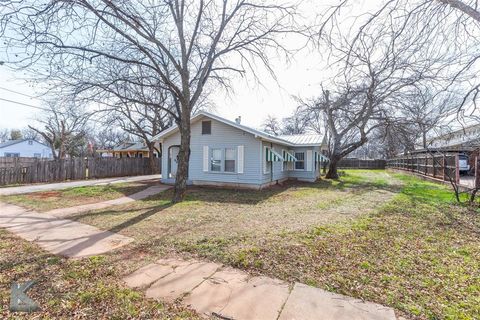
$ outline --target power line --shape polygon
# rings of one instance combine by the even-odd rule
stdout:
[[[3,98],[0,97],[0,101],[1,100],[12,103],[22,105],[28,107],[37,109],[45,111],[52,111],[46,108],[41,107],[16,101]]]
[[[0,89],[13,93],[28,97],[34,99],[41,100],[37,97],[36,97],[23,93],[10,89],[3,87],[0,86]]]
[[[39,109],[40,110],[49,112],[53,111],[50,109],[41,107],[16,101],[3,98],[0,97],[0,100],[16,104],[31,108]],[[103,121],[90,118],[88,121],[96,122],[97,123],[105,125],[103,124],[107,123]],[[56,111],[57,113],[65,115],[66,114],[58,111]]]

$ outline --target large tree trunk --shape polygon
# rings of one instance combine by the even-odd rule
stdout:
[[[188,171],[190,152],[190,119],[189,115],[184,115],[181,119],[181,123],[179,127],[180,131],[181,139],[180,148],[178,156],[178,164],[175,184],[173,201],[174,203],[182,201],[185,195],[186,191],[188,175]]]
[[[329,164],[328,173],[327,171],[326,178],[329,179],[337,179],[339,178],[338,171],[338,164],[341,159],[340,157],[334,156],[335,157],[331,157]]]
[[[148,142],[147,144],[149,151],[149,163],[151,171],[151,174],[158,174],[159,172],[157,157],[156,159],[154,156],[155,149],[154,144],[156,142]]]

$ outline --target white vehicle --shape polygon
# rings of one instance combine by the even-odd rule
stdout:
[[[464,154],[460,154],[459,157],[459,171],[462,173],[467,173],[470,169],[469,162],[469,158],[468,156]]]

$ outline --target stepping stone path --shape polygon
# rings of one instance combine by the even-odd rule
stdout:
[[[144,199],[169,189],[171,188],[171,186],[163,185],[159,185],[157,186],[153,186],[141,191],[131,195],[119,198],[101,202],[82,205],[72,207],[55,209],[44,213],[58,217],[67,217],[78,213],[101,209],[106,208],[111,206],[124,204]]]
[[[89,225],[66,219],[60,219],[53,215],[31,211],[15,205],[0,203],[0,226],[17,235],[29,241],[36,243],[44,249],[52,253],[72,258],[78,258],[105,253],[125,245],[133,241],[132,238],[107,231],[104,231]]]
[[[396,320],[393,309],[376,304],[333,293],[317,288],[298,283],[291,285],[283,281],[266,277],[252,277],[242,271],[217,264],[197,261],[188,261],[176,259],[161,259],[156,262],[139,269],[123,279],[129,287],[144,290],[147,297],[165,301],[181,300],[184,304],[191,307],[201,314],[225,319],[259,319],[263,320],[290,319],[307,320],[311,319],[338,320]]]

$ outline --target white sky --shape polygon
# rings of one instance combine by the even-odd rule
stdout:
[[[33,122],[40,110],[1,100],[2,99],[11,100],[30,105],[39,106],[42,104],[39,100],[31,98],[5,90],[6,89],[22,93],[28,95],[36,95],[35,89],[25,81],[20,79],[24,78],[21,72],[14,72],[0,65],[0,128],[22,128]]]
[[[255,84],[249,84],[246,80],[240,79],[235,82],[234,89],[228,96],[223,92],[214,93],[211,98],[217,108],[213,112],[232,120],[241,114],[243,124],[255,127],[260,127],[265,118],[270,114],[282,118],[290,115],[297,105],[291,96],[313,96],[320,86],[322,69],[318,65],[319,57],[313,53],[305,52],[287,66],[282,62],[280,67],[276,67],[276,74],[278,78],[278,83],[265,73],[260,75],[261,85]],[[4,66],[0,66],[0,98],[11,100],[31,105],[38,106],[42,105],[40,101],[5,90],[6,89],[33,96],[38,94],[33,86],[25,81],[22,74],[17,71],[9,70]],[[0,128],[24,128],[35,119],[40,110],[0,100]]]
[[[234,80],[233,92],[228,96],[223,92],[214,93],[210,98],[217,107],[213,112],[232,120],[241,115],[243,124],[259,128],[269,114],[282,118],[290,115],[296,106],[292,96],[310,97],[318,92],[320,83],[325,79],[325,75],[320,66],[321,59],[318,53],[313,53],[307,49],[296,55],[288,65],[284,60],[274,63],[273,68],[278,79],[278,83],[271,78],[266,71],[259,70],[258,74],[262,86],[247,83],[244,79]],[[20,92],[29,95],[36,95],[42,92],[36,92],[35,88],[22,81],[23,75],[18,72],[10,70],[4,65],[0,65],[0,98],[12,100],[41,107],[40,101],[7,91],[2,88]],[[22,128],[32,123],[39,111],[31,108],[0,100],[0,128]],[[303,15],[306,20],[327,5],[330,0],[320,2],[316,0],[304,3]],[[292,47],[299,47],[297,39],[290,39]],[[0,62],[2,57],[0,52]]]
[[[222,92],[213,93],[210,98],[216,106],[215,113],[232,120],[238,116],[242,116],[242,123],[259,128],[268,114],[281,118],[291,115],[297,105],[291,96],[299,96],[306,98],[318,95],[320,84],[328,78],[328,74],[323,66],[325,62],[319,54],[306,49],[296,55],[288,65],[285,61],[278,61],[272,64],[278,79],[278,83],[271,78],[265,71],[259,71],[259,75],[262,85],[250,84],[242,79],[235,79],[232,93],[228,97]],[[41,106],[41,101],[3,90],[7,89],[30,95],[37,95],[36,89],[21,79],[25,77],[22,73],[10,70],[4,65],[0,65],[0,98],[6,99],[33,105]],[[0,100],[0,128],[22,128],[32,123],[40,111],[35,109]],[[305,7],[307,16],[313,12],[319,12],[331,1],[338,3],[334,0],[311,0]],[[355,10],[366,10],[378,4],[378,0],[359,0],[355,5]],[[295,39],[291,39],[292,46],[298,45]]]

